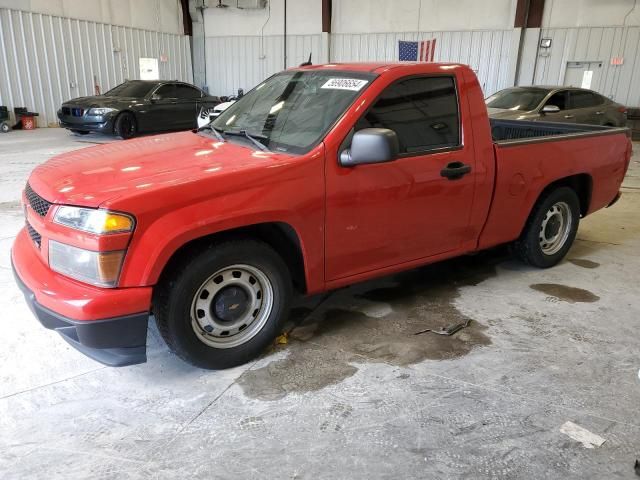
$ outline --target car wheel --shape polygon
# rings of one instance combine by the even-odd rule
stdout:
[[[562,260],[570,248],[576,236],[580,218],[580,207],[579,200],[574,190],[568,187],[560,187],[545,194],[538,200],[519,240],[515,242],[514,249],[518,257],[526,263],[541,268],[550,268]]]
[[[208,369],[224,369],[242,364],[258,356],[277,336],[288,313],[292,289],[289,271],[281,257],[269,246],[262,242],[246,239],[214,244],[198,255],[194,255],[170,272],[158,286],[154,295],[154,313],[159,330],[170,349],[183,360],[198,367]]]
[[[0,122],[0,132],[5,133],[7,133],[11,131],[11,129],[10,125],[6,122]]]
[[[134,115],[128,112],[123,112],[117,116],[114,126],[114,131],[117,136],[123,139],[127,139],[131,138],[135,136],[137,132],[137,123]]]

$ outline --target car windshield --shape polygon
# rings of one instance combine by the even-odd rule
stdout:
[[[121,84],[117,86],[105,93],[106,96],[129,97],[141,98],[146,96],[149,92],[154,86],[154,84],[146,82],[136,81],[130,81]]]
[[[354,72],[322,71],[289,71],[278,74],[266,80],[227,109],[211,125],[220,131],[234,133],[244,132],[259,139],[271,150],[293,153],[304,153],[313,147],[376,76],[369,74],[362,74]]]
[[[540,89],[506,89],[498,92],[486,99],[486,104],[488,108],[505,109],[523,111],[529,111],[536,108],[546,96],[550,92]]]

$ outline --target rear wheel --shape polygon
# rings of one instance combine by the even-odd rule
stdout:
[[[579,200],[574,190],[568,187],[561,187],[545,194],[537,202],[521,236],[514,246],[515,252],[520,259],[529,264],[541,268],[547,268],[555,265],[562,260],[570,248],[577,233],[580,216],[580,207]]]
[[[131,138],[135,136],[137,132],[137,123],[135,117],[130,112],[124,112],[119,114],[115,121],[114,127],[114,131],[116,135],[123,139],[127,139]]]
[[[209,369],[221,369],[240,365],[258,356],[280,332],[281,327],[288,313],[292,287],[289,271],[281,257],[265,243],[247,239],[227,242],[214,245],[180,265],[158,286],[154,300],[154,311],[159,330],[171,350],[184,360],[198,367]]]
[[[11,131],[11,129],[10,125],[6,122],[0,122],[0,132],[5,133],[7,133]]]

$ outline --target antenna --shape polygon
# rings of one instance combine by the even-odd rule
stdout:
[[[301,64],[300,63],[300,67],[313,65],[311,59],[312,61],[312,54],[310,51],[309,57],[307,61]]]

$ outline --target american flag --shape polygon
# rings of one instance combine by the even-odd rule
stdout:
[[[416,61],[433,62],[435,53],[436,41],[434,37],[433,39],[421,41],[399,41],[399,61]]]

